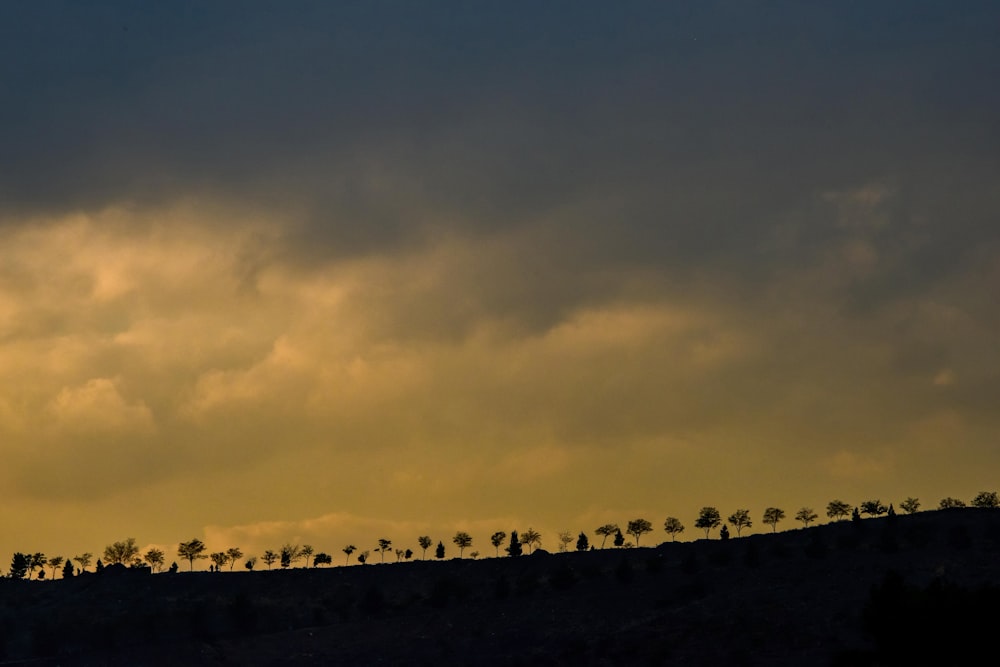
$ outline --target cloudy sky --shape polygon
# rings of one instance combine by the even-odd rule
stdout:
[[[765,506],[823,508],[829,500],[963,497],[1000,487],[1000,40],[1000,10],[995,3],[511,2],[61,2],[42,0],[0,6],[0,557],[16,550],[72,555],[133,535],[144,546],[201,537],[213,551],[236,545],[253,554],[291,540],[336,553],[349,541],[368,549],[382,536],[403,547],[469,530],[483,552],[492,531],[535,527],[551,549],[557,532],[646,516],[659,530],[666,515],[681,517],[691,540],[699,507],[749,508],[757,524]]]

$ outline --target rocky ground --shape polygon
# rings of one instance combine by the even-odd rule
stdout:
[[[996,631],[1000,606],[1000,510],[959,509],[828,525],[735,539],[662,544],[656,547],[471,560],[431,561],[269,572],[152,574],[130,571],[40,582],[0,580],[0,655],[3,664],[62,665],[286,664],[541,665],[860,665],[969,664]]]

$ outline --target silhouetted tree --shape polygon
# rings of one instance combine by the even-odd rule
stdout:
[[[859,507],[861,513],[872,517],[879,516],[887,512],[888,508],[877,499],[875,500],[868,500],[861,503]]]
[[[24,579],[28,572],[31,563],[31,559],[30,555],[18,552],[13,553],[9,576],[14,579]]]
[[[737,536],[740,537],[742,528],[748,528],[752,527],[752,520],[748,509],[738,509],[726,520],[733,525],[737,532]]]
[[[279,561],[281,557],[278,553],[270,549],[265,551],[261,558],[262,562],[264,562],[268,569],[271,570],[273,564]]]
[[[435,557],[438,559],[443,559],[445,556],[445,548],[443,542],[439,541],[435,551]]]
[[[496,552],[496,556],[499,557],[499,548],[504,541],[506,539],[507,535],[505,531],[497,531],[491,535],[490,539],[491,543],[495,548]]]
[[[888,517],[892,518],[896,516],[896,513],[894,507],[892,503],[890,503],[888,507],[887,514]]]
[[[230,570],[232,571],[236,562],[243,556],[243,552],[237,547],[232,547],[226,550],[226,555],[230,566]]]
[[[619,532],[618,524],[610,523],[601,526],[595,529],[595,534],[602,536],[601,548],[605,548],[606,539],[610,536],[612,536]]]
[[[464,557],[463,556],[464,549],[470,547],[473,541],[471,536],[467,533],[463,531],[458,531],[453,538],[453,542],[460,550],[460,558]]]
[[[244,564],[244,566],[248,571],[252,571],[256,565],[257,559],[254,555],[253,557],[248,558]]]
[[[589,546],[589,541],[585,533],[581,531],[577,539],[576,548],[577,551],[584,551],[588,550]]]
[[[157,572],[161,570],[165,561],[165,555],[163,551],[151,546],[143,556],[143,560],[149,565],[152,572]]]
[[[627,527],[627,533],[635,538],[636,542],[636,546],[638,546],[640,541],[641,535],[645,533],[652,532],[652,525],[650,521],[642,518],[637,518],[628,522]]]
[[[401,560],[404,553],[404,550],[400,549],[395,549],[394,553],[395,553],[397,560],[397,564]]]
[[[43,569],[47,562],[47,558],[43,553],[37,552],[30,556],[29,565],[29,580],[34,574],[35,569]]]
[[[418,539],[418,544],[422,549],[422,560],[426,560],[426,550],[431,546],[433,542],[429,536],[419,536]]]
[[[214,552],[209,555],[209,557],[216,571],[220,571],[222,567],[228,563],[228,555],[224,552]]]
[[[176,562],[172,562],[169,568],[168,567],[168,572],[171,574],[176,574],[178,571],[178,565]]]
[[[947,509],[962,508],[967,507],[963,500],[947,497],[940,501],[939,505],[939,509]]]
[[[280,564],[282,568],[288,568],[299,559],[302,557],[301,547],[287,543],[280,548]]]
[[[306,544],[301,547],[300,552],[301,556],[305,559],[305,566],[307,569],[310,565],[310,560],[314,552],[314,548],[310,545]]]
[[[324,552],[316,553],[313,559],[313,567],[317,567],[321,565],[328,565],[332,564],[332,556]]]
[[[72,559],[67,559],[64,564],[63,569],[63,578],[65,579],[70,578],[74,576],[74,568]]]
[[[95,564],[95,573],[99,574],[103,572],[104,568],[104,565],[100,558],[98,559]]]
[[[679,519],[672,517],[668,517],[664,523],[664,529],[671,537],[672,541],[675,541],[677,535],[683,532],[685,528]]]
[[[856,524],[860,524],[862,520],[859,511],[857,507],[854,507],[851,514],[851,519],[852,523]]]
[[[776,526],[785,516],[784,511],[778,508],[773,507],[769,507],[765,509],[763,516],[763,523],[772,526],[772,532],[776,532]]]
[[[60,556],[56,556],[48,559],[48,566],[52,568],[52,572],[51,579],[54,580],[56,579],[56,570],[64,563],[64,558]]]
[[[505,550],[509,556],[513,557],[522,555],[522,545],[517,532],[512,530],[509,546]]]
[[[383,537],[378,540],[378,545],[377,549],[380,553],[380,559],[383,564],[384,562],[384,553],[391,548],[392,541]]]
[[[476,560],[480,554],[478,551],[473,551],[471,552],[470,553],[470,557],[474,560]]]
[[[620,529],[618,529],[615,534],[613,542],[613,546],[620,548],[625,545],[625,541],[624,536]]]
[[[901,509],[908,514],[912,514],[917,512],[921,504],[917,498],[908,497],[903,501],[901,503]]]
[[[730,539],[730,534],[727,525],[722,525],[720,532],[720,540],[724,541]]]
[[[350,556],[357,548],[353,545],[346,545],[342,550],[346,555],[345,561],[345,565],[349,564],[349,560]]]
[[[365,564],[369,558],[370,552],[369,550],[365,550],[360,553],[357,558],[360,564]]]
[[[407,561],[411,559],[413,555],[413,551],[411,549],[407,548],[404,553],[404,557]]]
[[[840,520],[849,516],[853,508],[848,504],[840,500],[834,500],[827,504],[826,514],[829,518],[835,520]]]
[[[818,515],[811,508],[803,507],[796,514],[795,519],[803,523],[804,527],[808,527],[809,524],[817,519]]]
[[[139,554],[139,550],[136,544],[135,538],[130,537],[123,541],[116,542],[105,547],[103,558],[105,564],[131,564]]]
[[[718,510],[714,507],[707,506],[702,508],[695,523],[697,528],[705,530],[706,540],[709,536],[709,531],[719,526],[721,522],[721,516]]]
[[[72,560],[79,564],[81,571],[86,571],[90,564],[92,559],[92,555],[89,551],[84,553],[76,556],[74,556]]]
[[[995,508],[1000,507],[1000,499],[997,492],[992,492],[982,491],[977,494],[975,498],[971,502],[971,506],[979,508]]]
[[[197,559],[203,559],[207,557],[204,554],[206,547],[202,540],[196,538],[188,542],[180,542],[178,549],[178,556],[189,561],[189,569],[193,571],[193,562]]]
[[[531,528],[530,528],[521,535],[520,539],[522,544],[527,546],[529,554],[536,548],[538,548],[541,544],[541,534]]]

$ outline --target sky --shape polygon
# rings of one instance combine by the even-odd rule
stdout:
[[[415,550],[419,534],[445,541],[465,529],[484,554],[492,531],[534,528],[552,550],[558,533],[647,517],[659,543],[666,516],[680,517],[691,540],[700,507],[749,508],[758,532],[764,507],[799,508],[917,496],[926,506],[1000,487],[1000,39],[1000,7],[990,2],[460,2],[86,2],[40,0],[0,6],[0,552],[95,553],[126,536],[175,554],[177,542],[198,537],[213,551],[239,546],[249,555],[290,542],[337,554],[347,542],[372,549],[380,536]]]

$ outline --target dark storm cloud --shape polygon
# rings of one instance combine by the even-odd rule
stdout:
[[[867,297],[952,265],[971,248],[954,231],[971,229],[996,239],[983,212],[996,203],[997,123],[1000,48],[995,39],[999,13],[988,3],[968,3],[957,9],[941,3],[804,5],[800,3],[438,3],[429,8],[412,3],[170,3],[49,3],[5,5],[1,54],[4,103],[2,110],[0,188],[7,210],[93,209],[122,199],[151,200],[210,195],[293,212],[304,224],[291,233],[298,249],[320,256],[383,252],[420,240],[429,228],[483,235],[547,219],[566,239],[559,261],[574,264],[725,265],[755,276],[772,264],[806,260],[838,232],[816,222],[815,200],[823,194],[881,182],[909,196],[897,201],[899,226],[909,225],[913,215],[950,216],[921,222],[924,248],[912,248],[897,278],[881,275]],[[775,246],[771,238],[777,225],[795,231],[795,244]]]

